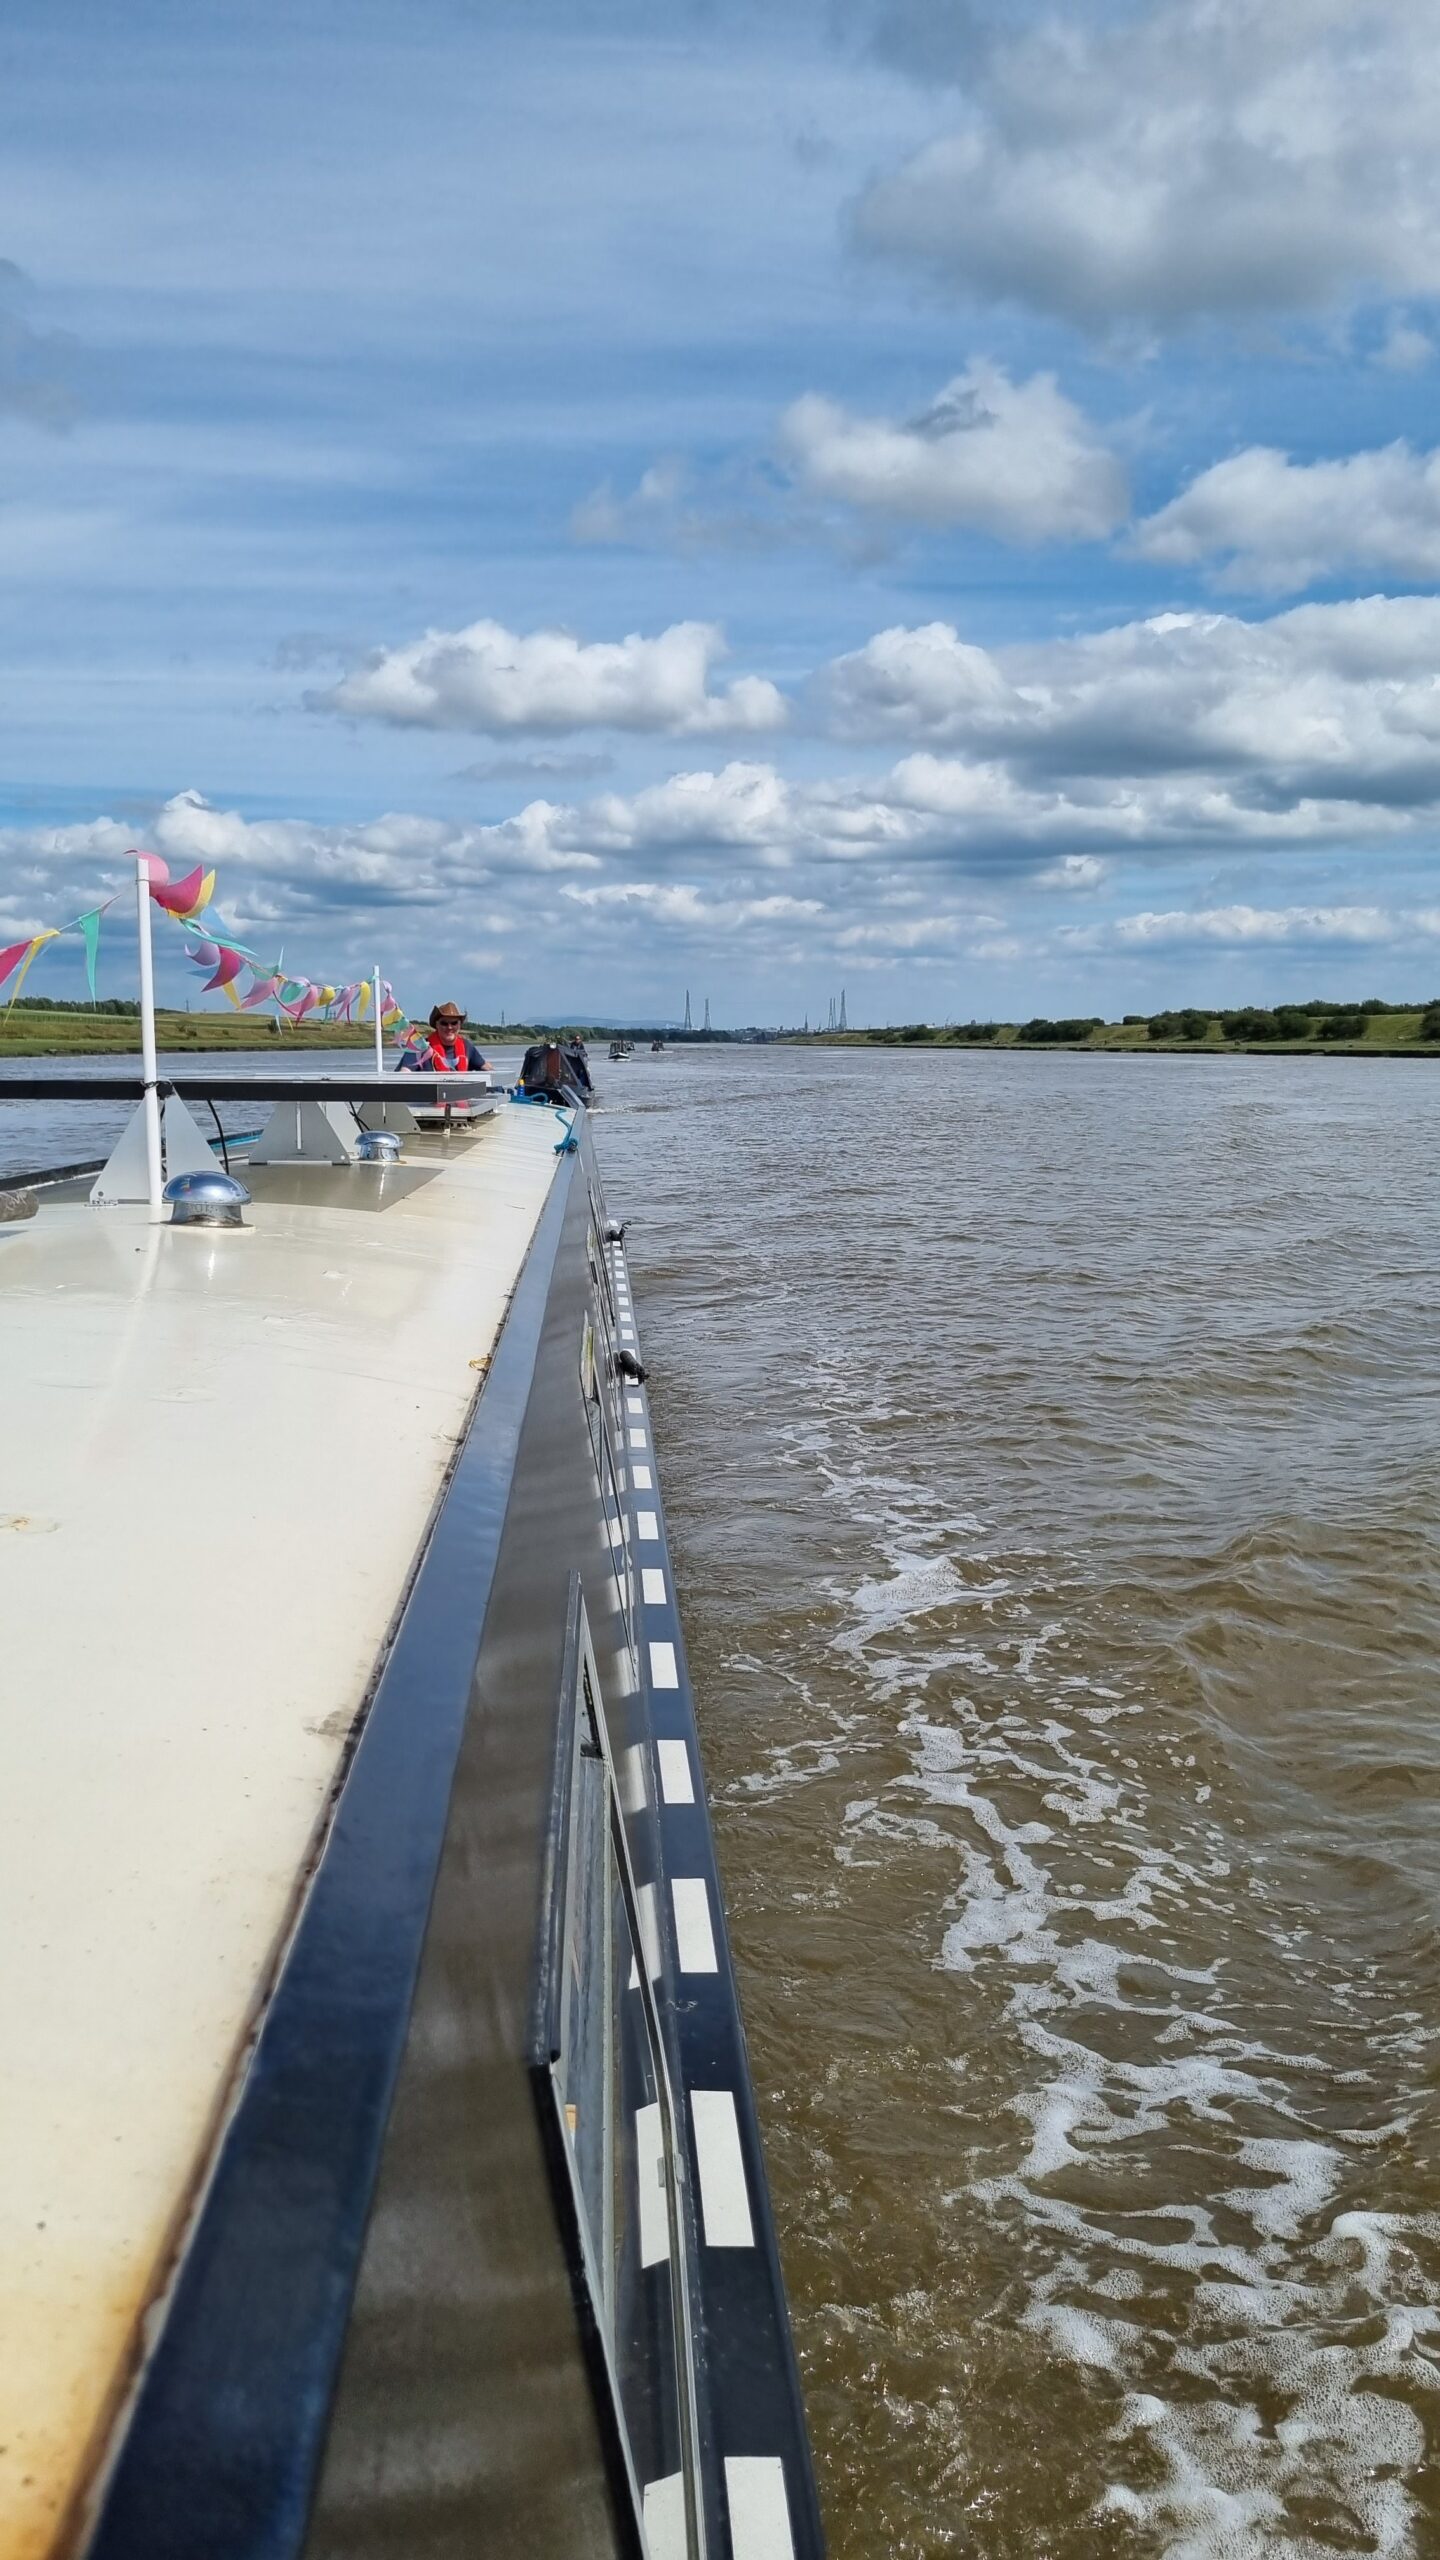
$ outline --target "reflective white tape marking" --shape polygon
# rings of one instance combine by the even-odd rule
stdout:
[[[659,1537],[658,1515],[653,1510],[641,1509],[636,1512],[636,1535],[642,1541],[658,1541]]]
[[[662,1606],[667,1604],[668,1596],[664,1572],[655,1568],[642,1568],[642,1599],[648,1605]]]
[[[752,2247],[754,2239],[734,2097],[729,2090],[691,2090],[691,2101],[705,2242],[710,2247]]]
[[[617,1791],[623,1811],[633,1814],[643,1810],[648,1800],[646,1751],[643,1744],[637,1743],[627,1748],[621,1756],[617,1778]]]
[[[643,2526],[649,2560],[687,2560],[689,2548],[686,2527],[683,2474],[678,2472],[645,2485],[643,2493]]]
[[[642,2267],[668,2260],[670,2249],[669,2224],[664,2177],[663,2138],[659,2103],[655,2102],[636,2110],[635,2124],[640,2254]]]
[[[658,1978],[661,1966],[661,1957],[654,1883],[648,1883],[637,1887],[637,1897],[641,1944],[647,1971],[652,1980]]]
[[[680,1968],[685,1974],[718,1972],[718,1960],[712,1926],[705,1878],[676,1877],[671,1886]]]
[[[642,1415],[644,1410],[642,1397],[627,1395],[626,1400],[627,1411],[636,1415]]]
[[[725,2477],[733,2560],[794,2560],[794,2544],[789,2515],[783,2464],[779,2457],[732,2457],[725,2460]]]
[[[676,1689],[679,1685],[678,1669],[675,1645],[669,1642],[652,1642],[649,1648],[652,1685],[657,1688]]]
[[[628,1432],[628,1445],[633,1450],[645,1450],[648,1446],[648,1439],[647,1434],[643,1428],[631,1427]]]
[[[633,1326],[621,1325],[620,1332],[622,1341],[632,1343],[636,1338]]]
[[[657,1744],[662,1796],[666,1803],[694,1803],[696,1799],[687,1744],[681,1739],[660,1739]]]
[[[631,1484],[634,1491],[653,1491],[653,1481],[650,1469],[644,1465],[635,1465],[631,1471]]]
[[[608,1523],[608,1543],[613,1550],[623,1547],[624,1541],[624,1531],[622,1522],[618,1519],[611,1519]]]

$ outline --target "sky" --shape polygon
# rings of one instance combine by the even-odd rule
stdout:
[[[74,914],[122,881],[131,845],[217,866],[225,914],[309,977],[349,979],[379,961],[412,1009],[453,994],[478,1018],[669,1018],[708,999],[717,1024],[820,1021],[843,987],[852,1023],[1147,1011],[1172,1003],[1440,993],[1440,0],[1094,0],[1059,11],[1017,0],[206,0],[10,0],[0,37],[0,945]],[[80,993],[79,944],[42,952],[30,991]],[[121,907],[102,947],[102,994],[135,992]],[[162,990],[194,990],[177,938],[162,927]]]

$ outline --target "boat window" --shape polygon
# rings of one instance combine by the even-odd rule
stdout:
[[[691,2243],[679,2177],[675,2112],[653,1988],[660,1964],[654,1894],[636,1883],[627,1844],[624,1813],[643,1809],[644,1769],[614,1754],[577,1578],[559,1724],[530,2062],[560,2224],[570,2254],[617,2509],[635,2560],[703,2560],[692,2353],[689,2322]]]

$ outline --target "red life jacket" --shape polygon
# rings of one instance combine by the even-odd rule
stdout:
[[[448,1055],[443,1035],[438,1028],[432,1028],[427,1035],[432,1067],[437,1074],[452,1074],[470,1071],[469,1047],[463,1032],[456,1032]]]

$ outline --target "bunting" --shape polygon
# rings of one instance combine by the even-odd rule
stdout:
[[[96,1001],[96,974],[101,918],[114,901],[112,897],[61,927],[47,927],[0,950],[0,988],[14,975],[14,981],[7,1000],[7,1010],[15,1004],[32,963],[42,947],[71,933],[78,933],[84,942],[87,985],[91,1001]]]
[[[280,959],[268,963],[233,931],[212,906],[218,878],[215,870],[198,864],[180,880],[172,882],[164,858],[144,851],[136,856],[145,867],[152,902],[168,915],[186,937],[188,958],[209,972],[203,992],[222,991],[240,1012],[272,1004],[277,1014],[297,1024],[313,1013],[332,1021],[361,1022],[372,1016],[374,992],[369,979],[342,985],[286,972]],[[408,1019],[388,981],[382,981],[380,996],[381,1027],[391,1031]],[[238,981],[247,971],[251,982],[242,994]],[[0,980],[3,984],[5,954],[0,953]]]
[[[202,991],[222,991],[237,1012],[273,1005],[278,1015],[296,1024],[313,1014],[334,1022],[357,1023],[373,1018],[374,990],[368,978],[346,984],[287,972],[280,957],[270,963],[243,941],[213,907],[218,873],[201,863],[173,881],[164,857],[134,848],[130,857],[143,867],[152,904],[169,917],[185,937],[187,959],[207,973]],[[101,921],[120,893],[115,893],[62,926],[47,926],[0,949],[0,991],[9,986],[6,1008],[14,1006],[36,956],[46,945],[74,933],[84,947],[86,981],[91,1002],[97,1001],[97,974]],[[409,1020],[388,981],[381,981],[380,1020],[384,1029],[392,1031]],[[248,972],[250,985],[242,991],[240,981]]]

